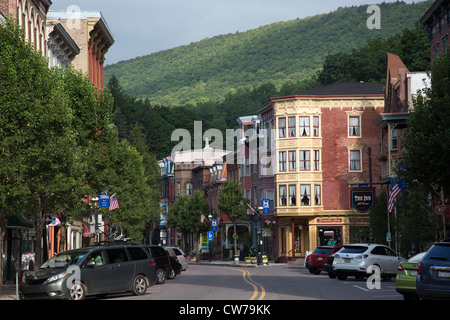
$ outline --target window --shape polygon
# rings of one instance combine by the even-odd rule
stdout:
[[[320,153],[319,155],[319,150],[314,150],[314,170],[319,170],[319,159]]]
[[[86,267],[88,262],[93,261],[95,262],[95,266],[101,266],[105,265],[105,259],[103,255],[102,251],[96,251],[92,253],[91,254],[85,261],[83,265],[83,267]]]
[[[319,135],[319,118],[318,116],[314,116],[313,119],[313,135],[314,137],[318,137]]]
[[[188,182],[186,185],[186,193],[187,195],[191,195],[193,194],[193,190],[192,183]]]
[[[321,186],[319,185],[315,185],[314,188],[314,195],[315,205],[321,205]]]
[[[300,150],[300,170],[305,171],[311,170],[310,169],[310,151]]]
[[[250,173],[250,162],[249,157],[245,157],[245,175],[249,175]]]
[[[280,152],[279,153],[279,170],[282,171],[286,171],[286,152],[284,151]]]
[[[300,136],[310,136],[310,126],[309,121],[310,123],[309,117],[300,117],[299,120],[299,122]]]
[[[289,117],[288,120],[289,133],[289,137],[295,137],[296,135],[296,121],[295,117]]]
[[[273,205],[274,195],[274,191],[272,190],[266,190],[266,198],[270,200],[270,209],[273,209],[274,203]]]
[[[180,182],[177,182],[177,195],[180,195],[181,193],[181,186]]]
[[[310,206],[311,194],[311,186],[309,185],[302,185],[304,184],[300,185],[300,189],[301,205],[304,206]]]
[[[286,136],[286,118],[280,118],[279,121],[279,137],[281,138],[285,138]]]
[[[133,261],[140,260],[144,260],[148,259],[148,256],[142,248],[136,247],[128,247],[128,250],[130,254]]]
[[[391,148],[393,149],[397,149],[398,140],[397,129],[392,129],[391,134]]]
[[[296,185],[289,185],[289,206],[296,206]]]
[[[107,249],[106,251],[109,263],[119,263],[123,262],[128,261],[128,258],[125,248],[118,248],[116,249]]]
[[[287,201],[286,192],[286,185],[280,185],[279,188],[279,205],[282,206],[286,206],[286,199]]]
[[[361,161],[360,154],[361,156],[360,150],[350,150],[350,170],[361,170]]]
[[[296,151],[289,151],[289,171],[295,171],[296,169]]]
[[[360,118],[357,116],[350,116],[349,119],[349,136],[360,136]]]

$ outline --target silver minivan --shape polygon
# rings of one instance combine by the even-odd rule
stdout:
[[[146,293],[148,287],[156,283],[155,261],[149,252],[139,245],[121,244],[86,247],[62,252],[53,257],[40,266],[39,269],[25,272],[21,278],[19,289],[21,299],[57,299],[82,300],[89,295],[102,295],[114,292],[126,291],[136,295],[142,295]]]

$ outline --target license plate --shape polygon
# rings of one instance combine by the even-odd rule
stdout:
[[[418,274],[416,270],[411,270],[410,273],[411,276],[417,276]]]
[[[351,259],[349,258],[345,258],[344,261],[346,263],[350,263],[351,261]]]
[[[322,261],[324,259],[322,257],[318,257],[317,259],[318,261]]]
[[[438,274],[437,274],[439,278],[450,278],[450,272],[438,271]]]

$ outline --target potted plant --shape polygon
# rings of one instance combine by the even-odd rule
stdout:
[[[262,263],[264,264],[268,264],[268,257],[265,255],[263,255],[262,258]]]
[[[251,263],[252,257],[245,257],[245,262],[249,264]]]

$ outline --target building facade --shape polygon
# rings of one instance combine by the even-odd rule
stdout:
[[[90,79],[98,89],[104,89],[104,84],[103,68],[106,57],[105,56],[110,47],[114,44],[114,38],[101,12],[97,11],[82,11],[75,13],[71,13],[63,11],[50,11],[47,16],[48,22],[53,21],[61,23],[80,48],[81,50],[72,63],[75,69],[81,70],[84,73],[88,74]]]
[[[383,85],[371,83],[338,83],[331,85],[306,91],[292,96],[270,98],[273,115],[275,150],[272,150],[275,167],[275,200],[279,256],[293,260],[318,246],[330,243],[343,244],[367,239],[368,216],[357,211],[350,205],[350,188],[355,187],[368,186],[373,182],[371,176],[378,180],[381,174],[380,162],[369,160],[380,158],[379,141],[379,130],[372,122],[383,112],[384,104]]]
[[[449,44],[448,39],[450,28],[450,0],[436,0],[433,4],[422,17],[420,21],[424,26],[425,30],[428,32],[431,52],[431,59],[437,56],[443,52],[448,50],[448,46]]]

